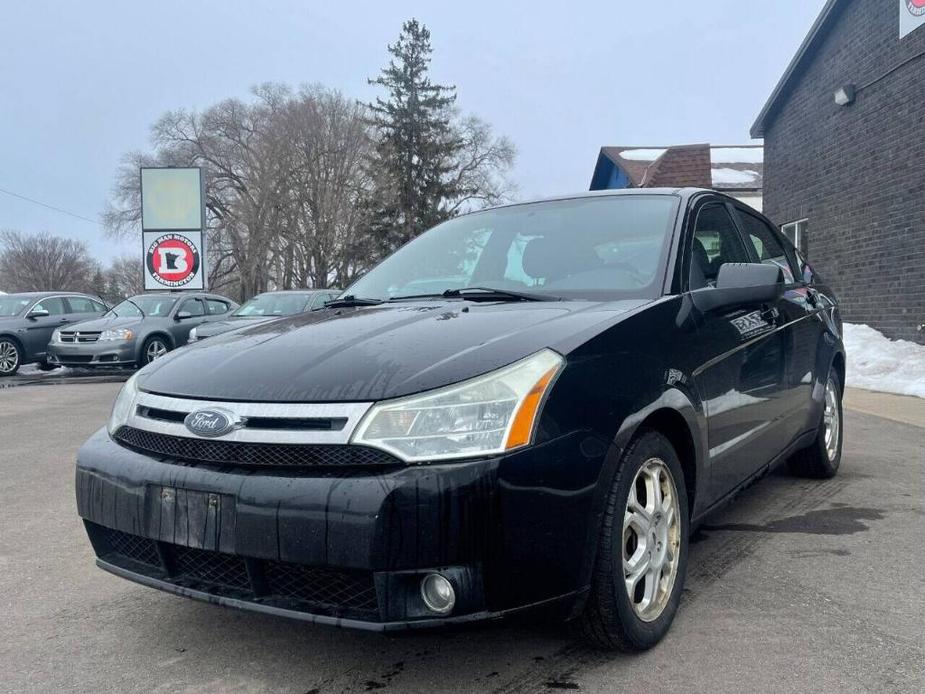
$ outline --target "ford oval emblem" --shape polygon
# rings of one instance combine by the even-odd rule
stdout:
[[[184,420],[184,424],[189,431],[201,437],[215,437],[222,436],[238,427],[240,420],[234,412],[217,408],[199,410],[189,413]]]

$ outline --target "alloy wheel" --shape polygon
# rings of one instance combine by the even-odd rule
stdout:
[[[681,534],[678,499],[674,479],[666,463],[658,458],[650,458],[639,469],[630,488],[624,515],[622,539],[622,556],[624,585],[636,616],[647,622],[654,621],[662,614],[670,598],[678,571]]]
[[[0,341],[0,374],[9,374],[15,371],[19,365],[19,352],[15,344],[8,340]]]
[[[158,339],[156,339],[149,342],[146,349],[146,363],[150,363],[156,359],[164,355],[168,352],[168,348],[164,342]]]
[[[823,419],[824,427],[824,441],[826,453],[829,461],[833,462],[837,457],[840,440],[840,416],[838,398],[838,390],[834,380],[830,377],[826,384]]]

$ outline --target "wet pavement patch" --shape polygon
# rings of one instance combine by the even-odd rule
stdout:
[[[727,531],[777,533],[795,533],[821,535],[846,535],[866,531],[870,527],[862,521],[875,521],[884,518],[884,513],[879,509],[845,506],[839,506],[834,508],[810,511],[800,515],[774,520],[764,524],[734,523],[702,526],[703,531]]]

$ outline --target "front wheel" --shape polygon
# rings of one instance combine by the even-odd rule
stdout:
[[[0,338],[0,377],[11,376],[17,372],[22,362],[22,352],[19,346],[14,340],[7,338]]]
[[[612,650],[637,651],[653,647],[667,632],[677,611],[686,573],[689,528],[688,507],[683,471],[673,446],[661,433],[649,431],[636,438],[624,455],[614,480],[605,511],[590,594],[578,626],[583,636],[597,646]]]
[[[170,347],[166,340],[159,336],[151,336],[143,344],[138,366],[142,367],[163,356],[170,351]]]

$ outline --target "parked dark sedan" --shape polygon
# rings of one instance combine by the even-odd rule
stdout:
[[[845,364],[838,305],[827,286],[769,220],[734,199],[710,191],[653,189],[610,192],[495,208],[455,218],[427,232],[391,256],[324,309],[239,330],[167,356],[134,375],[117,398],[109,424],[87,442],[78,454],[77,504],[102,568],[140,583],[192,598],[327,624],[382,630],[458,624],[540,607],[577,622],[590,641],[613,649],[649,648],[665,634],[678,608],[686,573],[690,528],[745,485],[783,460],[798,474],[824,479],[838,472],[842,438],[841,398]]]
[[[114,366],[144,366],[174,349],[186,344],[191,330],[199,325],[224,319],[238,304],[223,296],[201,293],[178,293],[149,293],[128,298],[114,307],[101,318],[56,330],[48,347],[48,361],[53,364],[87,367]]]
[[[47,363],[46,347],[54,331],[64,326],[102,315],[108,309],[100,299],[82,293],[66,292],[32,292],[0,295],[0,377],[14,375],[22,365],[37,362],[42,369],[54,368]]]
[[[193,342],[237,329],[260,322],[293,315],[307,311],[322,308],[326,302],[333,299],[340,294],[340,290],[325,289],[323,290],[285,290],[266,292],[255,296],[247,301],[230,314],[227,319],[209,323],[196,327],[190,332],[189,341]]]

